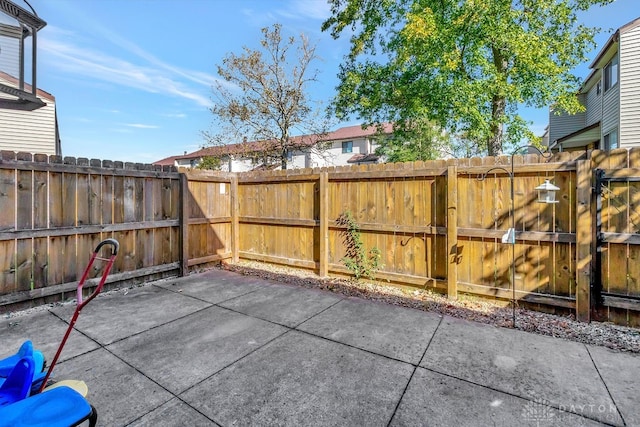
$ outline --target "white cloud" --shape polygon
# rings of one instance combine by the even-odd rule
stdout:
[[[173,118],[186,118],[187,116],[187,114],[183,113],[166,113],[168,114],[163,114],[164,117]]]
[[[306,31],[314,30],[314,28],[308,28],[308,20],[323,21],[331,16],[329,3],[325,0],[292,0],[292,1],[279,3],[285,7],[268,12],[247,8],[242,9],[242,13],[247,19],[249,24],[256,26],[269,26],[275,22],[281,22],[282,18],[296,22],[305,21]],[[320,30],[320,23],[317,23],[317,30]]]
[[[200,86],[208,88],[216,81],[215,77],[202,72],[184,70],[164,63],[136,46],[125,41],[116,36],[112,37],[120,44],[127,45],[129,50],[145,60],[144,64],[135,63],[107,54],[102,51],[77,45],[74,40],[65,40],[72,38],[72,34],[57,31],[53,31],[48,38],[41,39],[39,43],[41,60],[49,66],[68,74],[136,89],[151,93],[163,93],[190,100],[198,105],[207,107],[211,105],[210,99],[202,94],[208,90],[193,89],[189,83],[195,83]]]
[[[174,77],[154,68],[139,65],[93,50],[54,40],[41,40],[40,45],[44,59],[50,59],[50,66],[56,67],[62,71],[137,89],[152,93],[167,93],[193,101],[202,106],[209,106],[210,102],[208,98],[189,88]]]
[[[132,123],[128,124],[125,124],[125,126],[141,129],[156,129],[160,127],[156,125],[151,125],[136,123]]]
[[[324,21],[331,16],[329,2],[325,0],[294,0],[290,2],[290,6],[286,9],[278,10],[278,14],[287,18],[294,19],[311,19]]]

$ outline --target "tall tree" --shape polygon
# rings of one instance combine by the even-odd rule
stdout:
[[[414,120],[410,123],[406,123],[405,126],[394,128],[394,132],[391,136],[379,138],[377,142],[376,154],[384,156],[387,162],[403,162],[433,160],[443,156],[445,154],[450,154],[452,144],[449,135],[431,121],[427,120]]]
[[[318,70],[311,67],[313,62],[319,58],[316,54],[316,49],[302,33],[298,39],[294,37],[283,38],[281,25],[276,24],[271,28],[263,28],[259,49],[244,47],[242,54],[227,53],[217,71],[222,80],[213,85],[214,105],[211,109],[218,129],[215,133],[205,132],[204,136],[212,146],[243,141],[259,141],[265,158],[280,161],[282,169],[286,169],[288,156],[291,151],[302,150],[308,151],[321,150],[321,137],[327,133],[328,124],[319,108],[315,108],[307,93],[308,85],[317,80]],[[307,135],[295,137],[293,133]]]
[[[356,114],[366,121],[376,123],[390,121],[402,124],[425,118],[431,119],[453,134],[462,134],[492,155],[500,154],[504,143],[516,143],[524,138],[535,138],[517,112],[518,105],[544,107],[554,103],[556,109],[575,114],[582,109],[575,95],[580,81],[572,72],[576,65],[587,60],[586,55],[594,46],[593,37],[598,29],[578,25],[576,12],[588,10],[591,6],[608,4],[610,0],[330,0],[332,15],[322,26],[337,38],[347,29],[351,30],[351,48],[340,70],[338,92],[333,105],[338,118]]]

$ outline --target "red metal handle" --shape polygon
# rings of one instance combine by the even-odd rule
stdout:
[[[58,360],[64,346],[76,322],[82,308],[100,293],[116,257],[119,247],[119,243],[114,239],[109,238],[99,243],[91,257],[89,262],[77,286],[77,305],[64,336],[52,362],[43,381],[39,391],[42,392],[46,386],[49,378]],[[110,258],[98,258],[102,260],[107,261],[100,281],[94,292],[84,301],[82,299],[82,289],[93,263],[98,256],[101,249],[104,245],[109,245],[113,246]]]
[[[106,280],[119,249],[119,244],[117,240],[110,238],[104,240],[98,244],[92,255],[80,281],[79,281],[77,289],[77,299],[78,311],[79,311],[100,293]],[[111,244],[112,248],[111,258],[99,258],[108,261],[100,281],[93,293],[88,296],[86,300],[83,301],[82,292],[83,287],[93,264],[103,246]]]

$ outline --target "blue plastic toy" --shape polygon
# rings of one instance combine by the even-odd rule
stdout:
[[[29,356],[25,356],[17,362],[3,383],[0,387],[0,407],[5,406],[24,399],[29,395],[31,387],[31,381],[33,377],[34,369],[34,363],[33,358]]]
[[[26,340],[21,346],[17,353],[4,359],[0,360],[0,386],[4,383],[9,374],[21,359],[27,357],[32,357],[34,364],[34,370],[33,377],[31,381],[31,394],[37,393],[46,375],[44,371],[45,365],[45,359],[43,353],[33,349],[32,341]]]
[[[24,399],[9,405],[0,407],[0,427],[63,427],[74,426],[88,420],[90,427],[95,426],[97,421],[97,412],[79,393],[68,387],[61,386]]]

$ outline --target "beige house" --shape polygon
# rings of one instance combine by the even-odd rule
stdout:
[[[39,89],[35,92],[37,97],[45,105],[33,110],[29,108],[21,109],[15,103],[8,108],[0,105],[0,150],[5,150],[19,152],[26,152],[53,155],[61,155],[61,146],[58,129],[55,99],[51,94]],[[17,79],[0,71],[0,84],[17,87]],[[0,92],[0,99],[11,99],[11,96]],[[31,91],[30,85],[25,84],[25,89]]]
[[[549,117],[548,140],[549,147],[556,151],[569,151],[574,150],[627,148],[640,146],[640,71],[640,17],[620,28],[611,36],[590,65],[592,70],[581,86],[578,96],[586,111],[574,115],[564,114],[556,114],[551,107]]]
[[[369,127],[364,129],[359,125],[340,128],[329,133],[322,138],[323,145],[322,150],[311,150],[304,147],[306,141],[317,142],[318,138],[312,135],[297,137],[300,141],[299,147],[287,153],[287,168],[292,169],[374,163],[378,163],[380,159],[375,153],[376,139],[382,137],[375,127]],[[263,155],[268,149],[268,143],[263,141],[255,141],[235,144],[209,147],[179,156],[173,156],[153,163],[159,165],[173,165],[177,167],[195,168],[204,157],[214,157],[221,160],[221,170],[231,172],[241,172],[265,168],[276,169],[280,168],[280,163],[267,158]],[[382,134],[391,134],[393,129],[389,123],[383,126]]]

